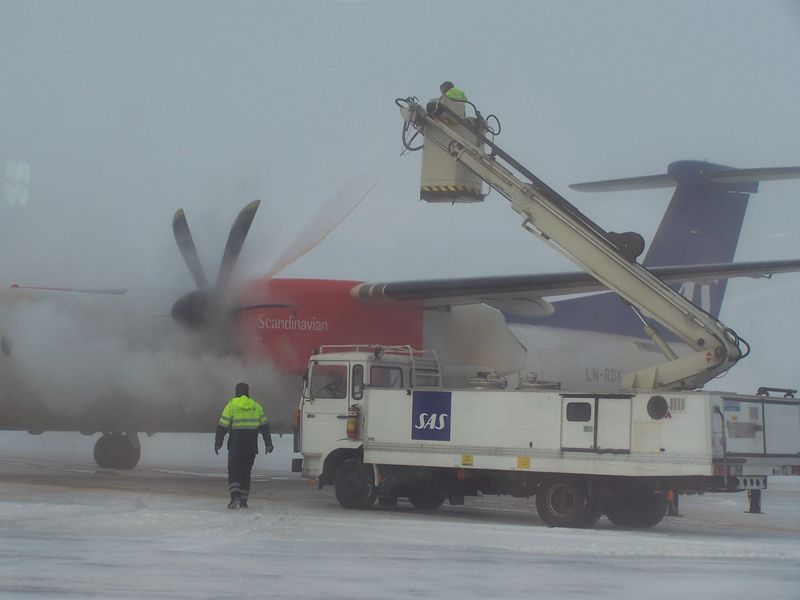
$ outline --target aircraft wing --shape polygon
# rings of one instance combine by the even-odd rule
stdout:
[[[366,283],[359,284],[351,290],[351,295],[362,302],[383,304],[402,303],[417,303],[429,308],[435,308],[466,304],[484,303],[521,316],[545,316],[553,312],[553,307],[543,298],[590,292],[605,291],[606,287],[589,274],[582,272],[565,272],[533,275],[516,275],[470,278],[443,279]],[[735,277],[769,277],[774,274],[800,271],[800,260],[783,260],[682,266],[678,267],[651,267],[650,271],[666,283],[704,282]]]

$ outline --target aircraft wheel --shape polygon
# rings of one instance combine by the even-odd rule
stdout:
[[[334,483],[336,497],[341,506],[348,509],[367,509],[373,504],[377,496],[377,491],[373,479],[373,471],[371,467],[363,464],[359,459],[351,458],[341,463],[336,473]]]
[[[129,435],[122,433],[111,433],[107,434],[103,434],[97,441],[94,448],[94,457],[99,467],[129,470],[134,468],[138,464],[141,454],[141,448],[133,441]]]
[[[416,489],[407,496],[409,501],[416,510],[429,511],[439,508],[444,502],[444,498],[439,492],[434,489],[422,487]]]
[[[110,454],[110,443],[108,435],[103,434],[96,442],[94,448],[93,455],[97,465],[103,468],[112,468],[112,464]]]
[[[587,501],[587,491],[583,480],[576,478],[566,478],[547,482],[536,495],[536,506],[541,519],[548,525],[552,527],[587,527],[583,524],[586,513]]]

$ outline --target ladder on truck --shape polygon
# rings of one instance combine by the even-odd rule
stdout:
[[[358,352],[372,353],[377,360],[387,355],[405,358],[410,367],[410,384],[411,388],[424,387],[437,388],[441,387],[441,363],[435,350],[426,349],[418,350],[409,345],[391,345],[387,346],[374,344],[357,344],[331,345],[320,345],[315,354],[319,355],[335,353]]]
[[[644,246],[639,234],[618,234],[607,232],[485,136],[489,131],[482,117],[466,118],[454,110],[453,102],[444,98],[421,105],[416,98],[397,99],[406,128],[412,127],[424,136],[426,145],[431,142],[509,200],[514,211],[522,216],[525,229],[553,247],[624,299],[642,322],[644,330],[667,358],[667,362],[627,375],[624,380],[625,387],[633,389],[695,389],[728,370],[743,356],[738,336],[717,319],[688,300],[635,261]],[[655,318],[695,351],[679,358],[649,322],[648,318]]]

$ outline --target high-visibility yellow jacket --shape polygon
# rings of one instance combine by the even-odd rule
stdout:
[[[260,404],[245,395],[232,398],[225,407],[219,420],[219,425],[229,429],[258,429],[263,425],[267,424],[267,419]]]
[[[266,446],[272,445],[268,422],[267,418],[260,404],[248,396],[244,395],[231,399],[224,408],[218,423],[215,442],[217,447],[221,447],[226,433],[230,432],[228,439],[228,452],[247,453],[258,453],[257,440],[258,434],[261,433]]]
[[[462,101],[466,101],[467,97],[464,91],[456,87],[451,87],[444,95],[453,100]]]

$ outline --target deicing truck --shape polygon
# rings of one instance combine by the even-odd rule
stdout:
[[[645,244],[637,233],[616,234],[604,230],[495,144],[494,135],[483,116],[465,117],[464,103],[443,97],[421,105],[415,98],[397,99],[404,120],[403,141],[408,150],[423,149],[421,198],[428,201],[482,201],[484,182],[509,201],[513,210],[522,216],[525,229],[578,264],[628,304],[666,361],[627,375],[618,393],[568,392],[555,385],[522,379],[516,389],[496,389],[497,379],[477,374],[470,382],[472,389],[442,389],[441,367],[435,353],[404,347],[359,346],[322,348],[310,359],[297,417],[297,449],[304,455],[294,467],[323,485],[334,484],[337,500],[346,508],[367,508],[377,499],[388,506],[403,498],[419,509],[435,509],[446,500],[459,505],[466,496],[482,493],[534,497],[540,517],[551,526],[592,527],[603,513],[617,526],[648,527],[657,524],[665,514],[668,496],[690,492],[750,490],[756,499],[772,474],[800,474],[800,408],[792,390],[762,388],[754,395],[695,390],[725,372],[747,354],[746,344],[730,328],[661,281],[636,261]],[[669,329],[682,346],[673,348],[651,320]],[[418,133],[424,137],[422,146],[410,145]]]
[[[729,492],[766,489],[768,475],[800,474],[800,403],[790,390],[761,390],[755,395],[687,391],[580,394],[554,389],[547,383],[521,381],[519,389],[494,389],[495,381],[476,378],[469,389],[441,389],[439,364],[434,353],[401,347],[355,346],[324,346],[310,359],[299,411],[299,446],[304,476],[335,487],[336,499],[347,509],[367,508],[377,500],[389,506],[406,497],[416,509],[433,510],[446,501],[462,505],[466,496],[491,493],[534,498],[542,520],[550,526],[592,527],[603,513],[617,526],[650,528],[665,515],[667,493]]]

